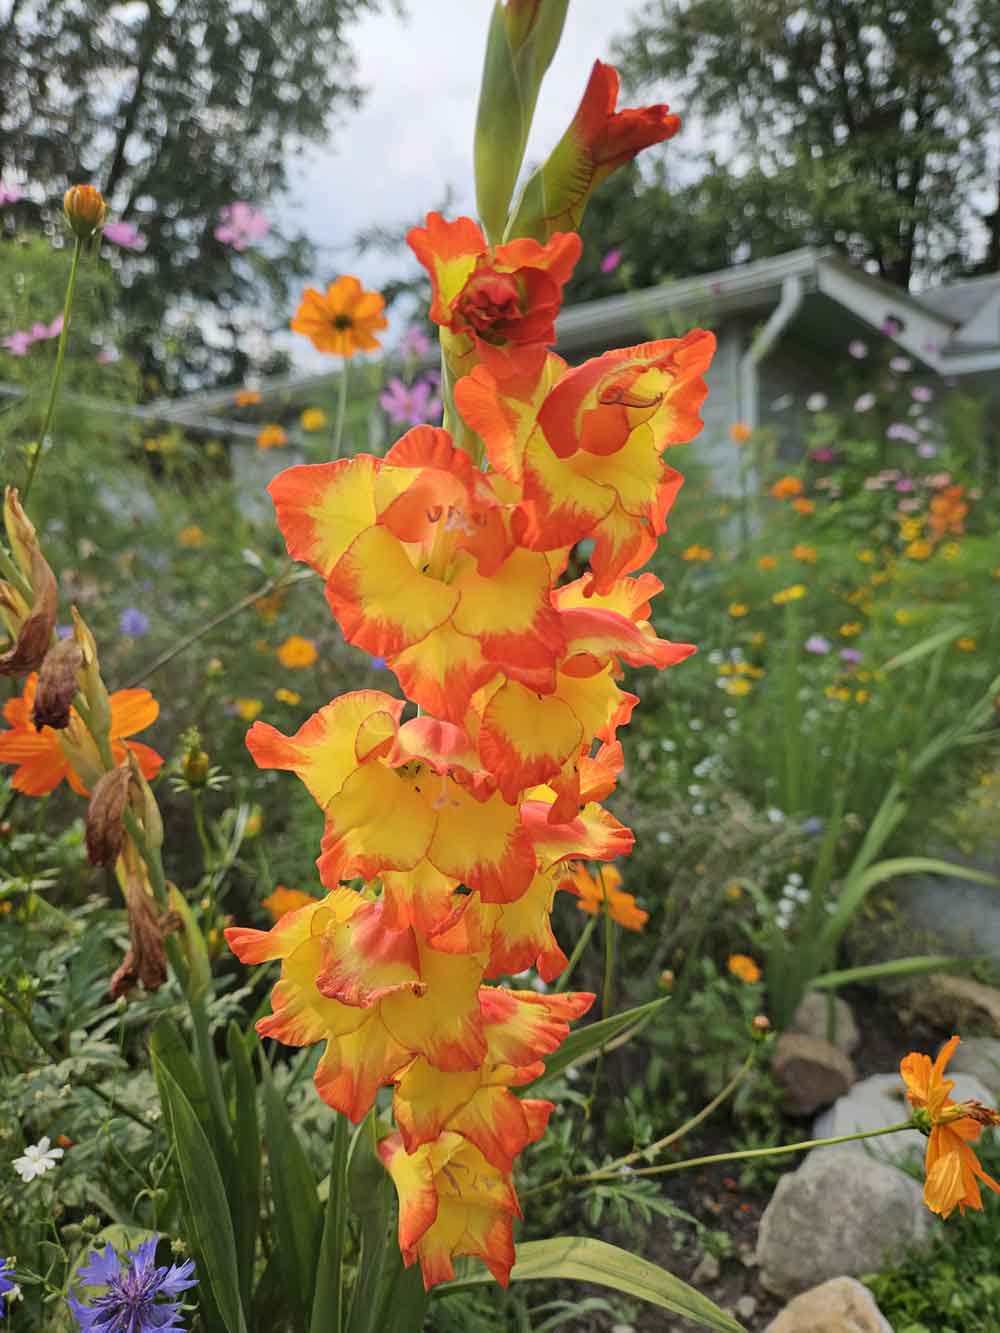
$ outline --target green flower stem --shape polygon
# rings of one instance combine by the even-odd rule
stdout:
[[[51,381],[48,403],[40,435],[34,450],[21,499],[26,504],[36,473],[42,450],[48,435],[55,409],[62,372],[80,258],[83,243],[81,238],[76,236],[63,310],[63,323],[58,344],[56,359]]]
[[[806,1151],[819,1147],[832,1146],[897,1133],[914,1128],[912,1121],[908,1120],[882,1129],[858,1132],[831,1138],[808,1140],[788,1145],[707,1155],[658,1166],[628,1170],[628,1175],[637,1177],[659,1175],[721,1162],[756,1159]],[[559,1186],[569,1186],[616,1178],[620,1170],[606,1167],[593,1172],[563,1179],[554,1179],[526,1193],[523,1197]]]
[[[24,1026],[36,1044],[50,1060],[56,1063],[61,1062],[65,1057],[63,1052],[40,1033],[30,1016],[8,997],[0,992],[0,1004],[18,1019]],[[77,1074],[73,1077],[75,1082],[90,1090],[116,1112],[132,1120],[150,1133],[151,1127],[141,1114],[106,1091],[99,1082],[84,1075]],[[16,1059],[12,1053],[5,1053]]]
[[[350,361],[344,358],[338,388],[338,396],[334,435],[332,450],[332,460],[336,461],[340,458],[346,415],[347,396]]]
[[[604,937],[604,968],[602,990],[602,1018],[609,1018],[612,1007],[615,958],[615,946],[614,923],[611,913],[605,882],[603,867],[598,865],[598,874],[603,895]]]
[[[573,949],[566,967],[560,975],[554,989],[556,993],[564,991],[567,987],[572,974],[590,939],[597,925],[598,917],[594,915],[589,917]]]

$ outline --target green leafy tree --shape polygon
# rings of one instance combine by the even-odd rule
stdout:
[[[311,250],[304,237],[269,235],[265,243],[239,252],[214,237],[221,209],[240,199],[263,204],[286,187],[290,155],[305,143],[319,141],[361,99],[346,30],[360,15],[381,7],[381,0],[249,0],[238,5],[209,0],[148,0],[126,5],[107,0],[11,0],[0,26],[0,166],[31,183],[30,196],[15,207],[20,215],[53,226],[53,204],[67,184],[88,179],[104,191],[115,219],[132,223],[147,240],[143,253],[116,252],[133,351],[144,369],[148,393],[206,382],[238,382],[247,368],[246,354],[239,345],[249,307],[285,297],[288,282],[309,269]]]
[[[1000,84],[995,0],[758,0],[648,0],[618,51],[625,75],[633,87],[663,89],[688,121],[687,135],[721,147],[719,159],[702,158],[703,179],[694,189],[693,201],[702,205],[693,257],[696,272],[711,233],[729,258],[757,258],[800,244],[832,244],[903,288],[916,276],[931,277],[972,269],[982,257],[985,230],[1000,251],[1000,218],[984,219],[977,204],[996,169],[990,110]]]

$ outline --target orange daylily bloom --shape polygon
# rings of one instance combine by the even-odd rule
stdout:
[[[944,1077],[944,1071],[961,1039],[954,1035],[941,1049],[933,1063],[927,1055],[913,1052],[904,1057],[899,1068],[907,1088],[907,1099],[914,1108],[914,1120],[928,1137],[925,1161],[926,1176],[924,1200],[930,1210],[946,1218],[958,1207],[963,1214],[966,1207],[982,1210],[979,1181],[1000,1195],[1000,1185],[984,1172],[970,1144],[978,1138],[985,1125],[1000,1125],[1000,1114],[975,1101],[956,1103],[950,1096],[955,1081]]]
[[[600,914],[606,909],[612,920],[630,930],[641,931],[647,922],[649,914],[638,907],[634,897],[620,889],[622,877],[615,867],[604,867],[598,876],[591,875],[584,866],[578,866],[572,874],[563,880],[560,886],[576,894],[579,900],[577,905],[579,909],[591,915]]]
[[[448,222],[438,213],[430,212],[423,227],[413,227],[406,238],[412,250],[429,274],[433,291],[429,317],[445,331],[442,344],[456,368],[467,372],[478,359],[502,376],[527,366],[535,369],[544,359],[546,346],[555,341],[555,318],[561,305],[562,291],[581,252],[581,237],[571,232],[552,236],[544,246],[529,238],[519,238],[489,250],[479,225],[467,216]]]
[[[3,710],[10,729],[0,733],[0,762],[18,765],[11,779],[11,787],[27,795],[38,796],[51,792],[65,779],[79,795],[90,795],[87,786],[73,767],[72,757],[74,749],[93,754],[93,766],[99,768],[100,764],[94,744],[77,712],[71,708],[69,725],[64,731],[45,726],[37,731],[31,718],[38,678],[33,674],[26,678],[22,695],[7,702]],[[110,734],[112,754],[116,765],[124,762],[127,750],[133,752],[144,776],[149,780],[156,775],[163,763],[162,757],[148,745],[127,739],[152,724],[158,716],[160,706],[147,689],[118,690],[110,696],[111,717]]]
[[[384,300],[380,293],[365,290],[358,279],[351,275],[342,275],[323,293],[312,287],[306,288],[299,306],[290,323],[291,330],[306,335],[319,351],[350,358],[358,351],[377,350],[381,345],[374,334],[389,327],[384,312]]]

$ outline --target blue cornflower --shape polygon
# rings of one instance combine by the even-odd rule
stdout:
[[[120,618],[119,625],[120,632],[126,636],[138,638],[146,634],[150,625],[149,617],[140,610],[134,607],[129,607],[124,610]]]
[[[7,1294],[14,1289],[15,1284],[11,1279],[13,1270],[9,1266],[8,1261],[0,1260],[0,1298],[6,1297]]]
[[[109,1243],[102,1253],[91,1251],[88,1263],[78,1271],[78,1279],[87,1286],[106,1286],[106,1292],[85,1305],[71,1294],[68,1303],[82,1333],[167,1333],[185,1328],[179,1321],[181,1306],[179,1301],[157,1303],[157,1296],[174,1297],[197,1284],[192,1261],[168,1267],[155,1267],[155,1254],[158,1238],[154,1236],[127,1253],[123,1263]]]

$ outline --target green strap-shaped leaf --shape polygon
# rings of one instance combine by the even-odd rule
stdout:
[[[240,1298],[239,1275],[234,1234],[225,1188],[210,1142],[191,1104],[181,1087],[158,1057],[153,1049],[153,1066],[162,1102],[168,1118],[180,1172],[187,1213],[192,1229],[192,1246],[195,1252],[200,1281],[208,1285],[227,1333],[248,1333]]]
[[[377,1127],[376,1115],[372,1110],[355,1131],[350,1148],[347,1170],[347,1179],[351,1205],[361,1224],[361,1251],[351,1297],[350,1311],[347,1323],[348,1333],[383,1333],[372,1323],[377,1316],[384,1269],[393,1249],[399,1252],[393,1224],[394,1187],[375,1150]]]
[[[347,1160],[349,1140],[348,1120],[343,1114],[338,1114],[335,1121],[328,1195],[311,1316],[310,1333],[341,1333],[344,1322],[343,1263],[347,1223]]]
[[[238,1025],[232,1021],[227,1032],[227,1045],[233,1081],[233,1136],[238,1169],[233,1185],[235,1192],[232,1205],[241,1286],[244,1308],[249,1309],[250,1305],[260,1208],[261,1139],[257,1105],[257,1091],[248,1046],[253,1046],[253,1033],[248,1041],[243,1036]]]
[[[316,1183],[304,1150],[293,1127],[285,1102],[276,1090],[268,1061],[261,1056],[265,1127],[274,1211],[276,1245],[289,1314],[296,1329],[306,1333],[313,1301],[322,1219]]]
[[[627,1251],[600,1240],[581,1237],[556,1237],[518,1245],[510,1281],[573,1280],[589,1282],[613,1289],[684,1317],[704,1327],[726,1333],[744,1333],[741,1325],[698,1291],[662,1268]],[[493,1282],[492,1276],[483,1270],[433,1288],[432,1296],[436,1298]]]
[[[616,1036],[634,1025],[645,1022],[669,1001],[670,996],[663,996],[653,1001],[593,1023],[572,1032],[555,1053],[546,1060],[545,1072],[535,1082],[553,1077],[591,1052],[605,1045]]]
[[[985,960],[974,957],[957,957],[953,955],[924,955],[905,957],[877,964],[865,965],[826,973],[816,977],[810,983],[811,989],[824,990],[835,990],[850,984],[865,984],[876,981],[924,974],[937,971],[958,970],[970,967],[976,962]]]

